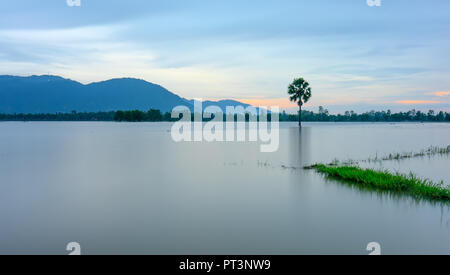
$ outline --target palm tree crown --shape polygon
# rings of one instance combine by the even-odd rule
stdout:
[[[290,100],[297,103],[299,107],[299,125],[301,128],[302,114],[302,108],[303,104],[308,102],[311,96],[311,88],[309,85],[309,83],[302,78],[297,78],[295,79],[294,79],[293,83],[289,85],[288,89],[288,93],[290,96]]]
[[[305,103],[307,103],[311,96],[311,87],[310,87],[308,82],[303,78],[298,78],[294,79],[293,83],[289,85],[288,90],[288,94],[292,96],[290,96],[290,101],[295,102],[297,102],[299,106],[301,106]]]

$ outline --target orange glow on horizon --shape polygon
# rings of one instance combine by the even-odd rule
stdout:
[[[256,107],[263,106],[269,107],[273,106],[277,106],[281,108],[291,108],[299,106],[297,104],[292,102],[287,98],[275,98],[273,99],[236,99],[239,101]]]
[[[450,95],[450,91],[438,91],[440,92],[436,92],[433,94],[439,97],[449,96]]]
[[[442,103],[438,101],[422,100],[398,100],[400,101],[396,101],[396,103],[403,104],[437,104]]]

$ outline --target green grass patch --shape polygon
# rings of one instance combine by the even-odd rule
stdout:
[[[339,179],[359,186],[382,191],[391,191],[409,195],[418,198],[424,198],[433,200],[450,201],[450,187],[445,187],[443,182],[435,183],[430,180],[425,179],[421,179],[412,174],[408,175],[404,175],[399,173],[393,174],[388,171],[378,171],[370,169],[364,169],[354,166],[342,166],[318,164],[303,168],[308,169],[313,169],[332,178]]]

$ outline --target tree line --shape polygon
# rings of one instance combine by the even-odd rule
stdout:
[[[73,111],[69,113],[37,114],[4,114],[0,113],[0,121],[106,121],[129,122],[161,122],[163,121],[170,122],[176,121],[180,118],[172,118],[169,112],[164,113],[159,110],[151,109],[147,111],[133,110],[128,111],[94,112],[79,112]],[[311,122],[403,122],[407,121],[418,122],[450,122],[450,113],[441,111],[436,113],[432,110],[425,112],[413,110],[405,112],[394,113],[390,111],[372,111],[359,114],[352,111],[347,111],[343,114],[330,114],[324,107],[319,107],[319,112],[301,110],[302,121]],[[279,115],[279,121],[292,122],[300,120],[298,114],[288,114],[284,112]],[[246,114],[246,122],[250,119],[249,114]],[[268,120],[271,121],[271,114],[268,114]],[[192,121],[195,114],[191,114]],[[210,119],[203,119],[206,121],[212,120]],[[224,115],[224,120],[226,119],[226,115]],[[235,120],[237,119],[237,115],[235,115]]]
[[[322,107],[319,107],[319,112],[317,113],[310,111],[302,111],[302,121],[316,122],[320,121],[329,122],[409,122],[407,121],[416,122],[450,122],[450,113],[444,112],[443,111],[437,112],[430,110],[426,113],[415,109],[405,112],[400,112],[394,113],[389,110],[385,111],[372,111],[359,114],[353,111],[347,111],[343,114],[330,114],[327,110]],[[280,121],[298,121],[298,115],[287,114],[283,112],[280,116]]]

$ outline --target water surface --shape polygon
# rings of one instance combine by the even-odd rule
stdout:
[[[448,206],[427,202],[419,202],[407,197],[366,191],[324,178],[313,171],[283,168],[342,159],[364,159],[396,152],[419,151],[430,146],[446,146],[450,144],[450,124],[379,123],[306,123],[301,131],[292,123],[281,123],[279,151],[272,153],[260,153],[259,143],[174,143],[170,135],[171,123],[36,122],[30,123],[6,122],[0,124],[0,253],[19,253],[66,254],[65,245],[75,240],[81,244],[83,254],[345,254],[366,254],[366,245],[373,240],[381,244],[383,253],[394,254],[442,253],[450,255],[450,212]],[[413,171],[420,176],[449,184],[450,158],[445,156],[379,163],[372,166],[404,172]]]

